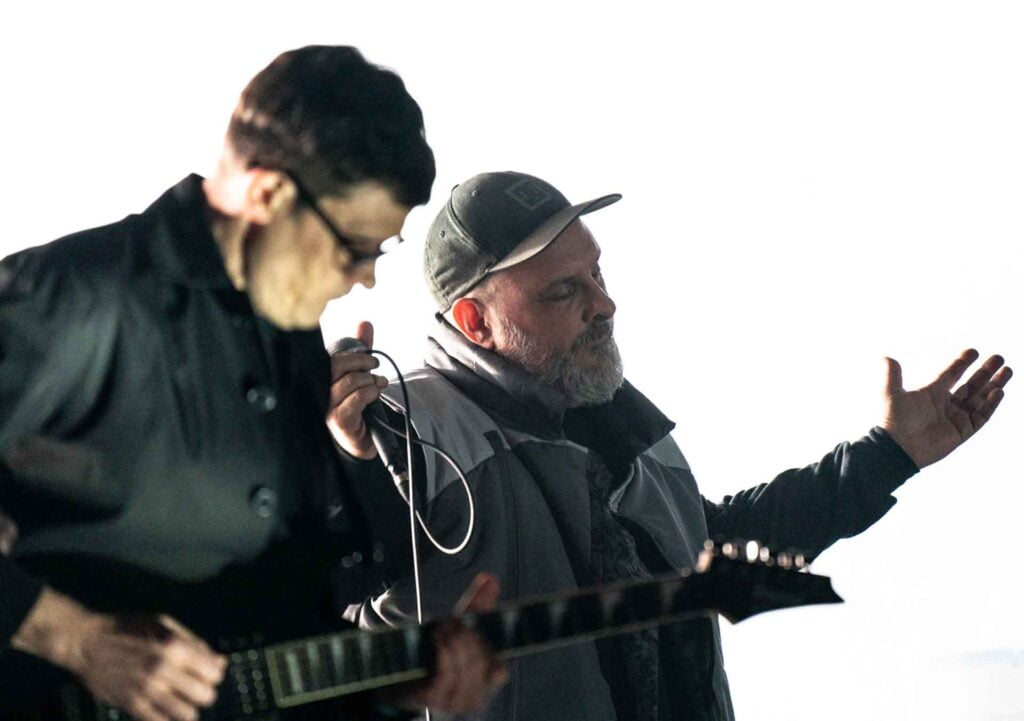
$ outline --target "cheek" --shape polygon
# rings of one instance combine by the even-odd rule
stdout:
[[[576,318],[568,318],[567,314],[548,310],[538,315],[527,331],[535,341],[544,347],[553,351],[564,352],[569,350],[575,340],[582,331],[580,324]]]

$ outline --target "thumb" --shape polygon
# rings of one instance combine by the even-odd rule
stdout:
[[[886,368],[885,385],[884,394],[886,398],[891,397],[903,391],[902,370],[899,362],[892,358],[885,357]]]
[[[357,326],[355,338],[363,343],[367,349],[373,349],[374,332],[374,328],[371,322],[367,321],[360,321]]]
[[[500,593],[500,585],[497,577],[489,573],[478,573],[456,606],[456,613],[488,611],[493,610],[497,605]]]

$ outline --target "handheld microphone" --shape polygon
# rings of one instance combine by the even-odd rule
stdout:
[[[404,497],[408,498],[408,472],[405,449],[401,447],[395,433],[387,427],[387,420],[382,402],[378,400],[368,405],[363,412],[363,418],[373,442],[383,463],[394,479]],[[328,349],[330,355],[341,352],[371,352],[360,340],[349,337],[343,337],[332,344]]]

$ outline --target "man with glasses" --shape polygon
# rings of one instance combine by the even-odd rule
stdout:
[[[278,616],[288,616],[288,603],[318,583],[319,558],[334,553],[354,565],[386,566],[386,556],[366,532],[363,509],[347,485],[324,421],[328,405],[330,365],[317,324],[326,304],[359,284],[374,286],[374,263],[385,240],[399,235],[409,209],[428,200],[435,170],[420,111],[397,75],[365,61],[353,47],[307,47],[281,55],[248,84],[232,116],[222,156],[212,177],[188,176],[140,214],[10,256],[0,266],[0,507],[19,527],[10,557],[0,556],[0,718],[39,718],[37,700],[56,697],[54,669],[67,669],[93,696],[147,721],[188,720],[213,702],[226,660],[171,616],[130,620],[104,598],[105,613],[91,608],[94,588],[108,586],[134,592],[120,569],[183,584],[208,581],[230,573],[249,584],[234,615],[260,620],[260,609],[281,600]],[[460,711],[478,708],[503,675],[475,636],[454,627],[439,633],[434,681],[407,690],[410,703]],[[353,575],[328,572],[322,602],[333,610],[365,593]],[[476,583],[470,606],[488,606],[497,594],[493,578]],[[175,598],[156,598],[133,610],[164,612]],[[351,713],[360,717],[378,712],[373,699],[362,699]],[[279,574],[246,578],[246,569],[278,569]],[[96,559],[117,571],[93,573]]]

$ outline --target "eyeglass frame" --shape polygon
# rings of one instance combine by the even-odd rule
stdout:
[[[309,208],[320,220],[332,236],[335,244],[349,254],[352,265],[377,260],[387,252],[381,249],[383,244],[372,251],[360,250],[352,240],[342,233],[320,206],[315,197],[298,179],[292,172],[282,171],[284,175],[290,179],[295,186],[299,200]],[[398,244],[404,240],[401,236],[396,236]]]

